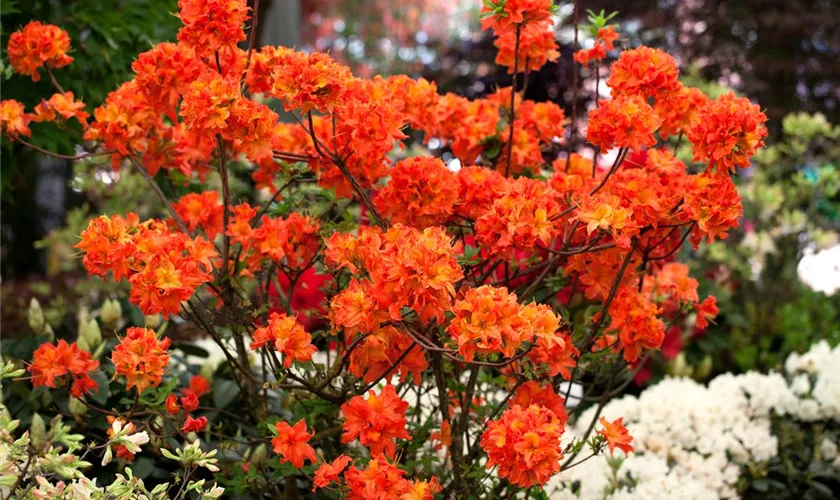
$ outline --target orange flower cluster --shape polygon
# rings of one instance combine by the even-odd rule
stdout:
[[[47,122],[56,121],[59,117],[63,120],[68,120],[75,117],[83,127],[87,127],[87,119],[89,114],[84,111],[85,104],[80,101],[76,101],[73,93],[68,91],[64,93],[56,93],[48,100],[43,100],[35,109],[35,117],[33,120],[39,122]]]
[[[683,303],[695,304],[700,300],[697,293],[698,281],[689,276],[689,269],[687,265],[674,262],[668,262],[654,268],[649,277],[643,283],[643,294],[655,303],[658,303],[668,316],[677,313]]]
[[[314,109],[327,114],[342,105],[347,97],[347,84],[353,78],[349,68],[338,63],[325,53],[307,54],[295,51],[283,51],[272,53],[274,65],[271,75],[273,80],[270,95],[281,100],[287,110],[299,109],[303,113]]]
[[[138,89],[143,92],[152,108],[165,114],[172,122],[177,122],[177,107],[181,97],[188,89],[191,82],[195,81],[201,74],[204,66],[197,57],[193,48],[185,45],[170,43],[160,43],[149,50],[140,54],[132,64],[132,69],[136,75],[135,79]]]
[[[369,448],[372,455],[378,455],[383,453],[392,459],[396,452],[396,444],[395,439],[411,439],[411,435],[407,432],[405,414],[408,404],[397,395],[395,387],[387,384],[384,389],[378,394],[373,390],[369,391],[367,400],[361,396],[355,396],[341,406],[345,421],[343,426],[342,443],[347,443],[358,438],[363,445]]]
[[[109,218],[101,216],[90,221],[87,229],[82,232],[81,241],[76,245],[84,254],[83,262],[89,273],[103,277],[110,270],[116,282],[126,276],[132,286],[130,300],[148,315],[161,313],[166,317],[179,311],[181,302],[188,300],[199,286],[211,280],[212,260],[217,256],[212,244],[199,236],[193,239],[181,232],[173,232],[168,225],[156,220],[149,220],[141,224],[136,214],[129,213],[126,219],[116,215]]]
[[[178,40],[199,50],[210,53],[225,48],[235,48],[236,44],[246,39],[243,28],[244,23],[249,19],[247,1],[243,0],[178,0],[180,11],[178,15],[183,24],[178,34]]]
[[[678,82],[676,87],[670,91],[656,97],[654,108],[655,113],[661,118],[662,124],[659,130],[660,136],[665,140],[672,136],[677,135],[681,132],[689,130],[699,119],[699,112],[711,101],[699,88],[687,87]]]
[[[130,80],[108,95],[104,103],[94,110],[94,121],[86,131],[84,136],[85,140],[93,140],[102,142],[105,149],[116,152],[112,157],[112,165],[115,170],[119,169],[123,159],[134,154],[144,154],[144,165],[153,176],[165,163],[164,151],[166,139],[163,132],[165,128],[159,115],[154,110],[134,80]]]
[[[412,339],[394,326],[386,326],[376,330],[371,334],[364,338],[351,354],[349,368],[350,373],[366,382],[371,383],[390,373],[399,373],[401,383],[411,376],[415,384],[420,384],[422,380],[422,375],[429,365],[423,349],[413,345]],[[398,363],[394,369],[394,363]]]
[[[477,241],[492,253],[503,259],[513,257],[515,249],[531,254],[538,241],[549,247],[558,230],[553,221],[560,211],[555,192],[545,183],[536,179],[518,178],[507,182],[506,188],[489,209],[477,221],[475,226]]]
[[[476,219],[489,210],[495,201],[505,189],[507,182],[501,173],[479,166],[461,167],[457,174],[458,187],[457,203],[454,209],[456,214],[472,220]]]
[[[194,232],[197,228],[201,228],[211,241],[222,231],[223,223],[223,208],[218,198],[218,192],[214,191],[205,191],[201,193],[191,193],[184,196],[177,202],[173,204],[173,208],[185,224],[190,232]]]
[[[0,131],[13,138],[19,136],[31,137],[31,132],[29,125],[33,119],[33,115],[25,112],[25,108],[23,104],[15,100],[3,100],[0,104]]]
[[[228,226],[227,234],[232,237],[232,242],[242,244],[243,256],[252,272],[259,270],[266,259],[293,269],[301,269],[307,266],[320,250],[322,240],[318,234],[320,222],[292,211],[285,219],[263,216],[258,227],[252,227],[257,210],[244,203],[234,207],[234,216]]]
[[[658,307],[632,287],[622,287],[615,297],[609,309],[611,321],[607,330],[618,332],[618,340],[623,350],[625,359],[629,362],[634,362],[639,359],[642,349],[657,349],[661,346],[665,336],[665,325],[657,316],[660,311]]]
[[[623,51],[619,57],[610,67],[610,75],[606,82],[616,95],[631,96],[640,96],[646,99],[666,94],[676,88],[678,84],[678,70],[675,60],[668,54],[661,50],[642,46],[635,49]]]
[[[316,459],[315,451],[308,443],[315,432],[307,432],[306,420],[300,420],[294,426],[290,426],[287,422],[282,421],[275,423],[275,428],[276,436],[271,440],[274,452],[280,454],[280,463],[290,462],[295,468],[299,469],[303,467],[305,458],[315,463]]]
[[[536,403],[526,407],[514,405],[507,409],[498,420],[489,421],[481,440],[481,446],[488,455],[487,470],[498,465],[498,475],[523,488],[545,484],[551,476],[560,471],[559,461],[562,457],[560,438],[564,431],[564,425],[554,411]]]
[[[483,3],[481,12],[482,24],[482,29],[487,30],[493,29],[499,34],[515,30],[520,27],[538,25],[549,26],[553,23],[550,17],[554,8],[551,0],[489,0]]]
[[[589,142],[600,147],[603,154],[614,147],[629,148],[636,152],[642,151],[643,146],[652,147],[656,142],[654,135],[662,121],[640,95],[629,96],[617,96],[613,99],[600,101],[600,106],[590,112],[586,138]]]
[[[441,486],[436,478],[426,481],[417,481],[413,482],[405,479],[406,472],[390,462],[380,454],[369,461],[366,469],[361,470],[352,465],[345,473],[345,479],[349,492],[346,500],[368,500],[389,499],[412,500],[433,500],[435,494],[441,491]]]
[[[593,61],[597,62],[606,58],[608,51],[614,51],[614,43],[618,40],[619,36],[615,31],[614,26],[607,26],[599,28],[593,45],[590,49],[581,49],[575,52],[573,56],[574,61],[586,67]]]
[[[764,124],[767,118],[757,105],[752,104],[748,99],[736,97],[733,93],[726,93],[710,103],[699,111],[699,115],[692,127],[687,130],[687,137],[694,145],[694,161],[709,161],[708,171],[714,168],[721,175],[726,176],[737,167],[745,168],[750,165],[750,159],[764,143],[764,139],[767,135],[767,130]]]
[[[354,273],[366,271],[368,279],[359,283],[361,289],[366,290],[370,304],[366,309],[371,312],[387,312],[380,319],[352,317],[340,311],[331,311],[331,315],[336,321],[332,326],[353,329],[361,325],[372,326],[375,330],[384,319],[402,321],[402,307],[411,307],[425,323],[434,319],[441,323],[444,319],[444,314],[451,309],[451,300],[455,293],[454,284],[464,276],[455,259],[455,253],[448,235],[439,227],[426,228],[423,232],[396,223],[384,233],[377,228],[361,227],[358,237],[344,234],[333,234],[327,242],[326,259],[327,263],[339,268],[346,268]],[[331,309],[342,304],[340,300],[336,302],[336,298]]]
[[[69,65],[74,59],[66,53],[70,51],[70,39],[67,32],[55,25],[43,24],[37,21],[31,21],[23,29],[10,34],[7,50],[9,61],[14,70],[23,75],[30,76],[35,83],[40,80],[39,69],[45,66],[56,69]]]
[[[445,223],[452,213],[458,194],[458,186],[455,181],[455,176],[440,159],[429,157],[415,157],[400,161],[390,171],[390,180],[385,188],[378,191],[374,204],[382,213],[394,221],[421,229]]]
[[[253,341],[250,346],[252,350],[256,350],[272,343],[274,349],[284,356],[283,364],[287,368],[291,367],[293,361],[305,362],[311,360],[312,356],[318,349],[311,344],[311,336],[295,318],[276,312],[271,314],[267,325],[256,329],[253,336]]]
[[[113,351],[111,359],[116,368],[116,374],[125,376],[127,383],[127,391],[136,386],[138,394],[150,387],[156,387],[161,383],[165,368],[169,362],[169,355],[167,351],[172,340],[167,337],[162,340],[158,340],[156,332],[148,328],[130,327]]]
[[[527,408],[533,404],[540,405],[553,412],[558,417],[560,427],[564,426],[567,420],[567,414],[565,408],[565,402],[563,398],[556,394],[550,383],[542,386],[538,382],[531,380],[521,385],[515,392],[509,403],[510,407],[517,405],[523,408]]]
[[[681,209],[684,219],[696,222],[689,238],[696,249],[703,239],[710,243],[717,239],[725,239],[730,228],[737,227],[742,213],[741,201],[735,185],[730,177],[713,174],[708,172],[692,176],[686,187],[685,201]]]
[[[708,327],[709,322],[713,320],[717,315],[719,311],[717,304],[717,300],[715,296],[710,296],[698,303],[694,306],[697,313],[695,325],[698,329],[702,330]]]
[[[632,441],[632,437],[622,423],[623,418],[619,418],[610,423],[605,417],[600,417],[599,421],[604,428],[596,432],[605,438],[611,453],[613,453],[616,446],[626,453],[632,452],[635,448],[630,444]]]
[[[473,360],[476,354],[488,354],[497,353],[510,358],[526,342],[532,342],[536,338],[542,339],[547,345],[564,344],[564,340],[556,334],[560,324],[560,318],[544,305],[531,304],[523,306],[519,304],[516,295],[508,292],[507,288],[485,285],[467,291],[463,299],[456,301],[453,308],[455,316],[446,331],[458,344],[459,352],[469,361]]]
[[[48,343],[42,344],[33,354],[33,362],[26,368],[32,375],[32,383],[34,387],[46,386],[52,388],[56,388],[56,379],[70,374],[72,382],[70,388],[70,393],[72,397],[78,398],[98,388],[97,384],[90,376],[90,372],[99,368],[99,361],[93,360],[90,353],[80,350],[76,343],[70,344],[63,340],[59,340],[55,345]]]
[[[495,61],[498,65],[507,67],[509,73],[513,74],[515,66],[519,72],[537,71],[548,62],[555,62],[560,55],[553,31],[540,24],[527,24],[522,28],[519,43],[518,61],[516,61],[516,31],[505,31],[500,34],[493,43],[498,50]]]

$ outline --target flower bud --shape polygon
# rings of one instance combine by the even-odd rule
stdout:
[[[693,369],[687,362],[684,353],[680,352],[677,357],[669,362],[668,367],[668,372],[671,376],[680,377],[684,377],[691,376]]]
[[[710,355],[706,355],[696,367],[694,377],[698,380],[703,380],[707,378],[711,373],[713,366],[713,361]]]
[[[75,398],[70,398],[68,405],[71,415],[79,417],[83,416],[87,413],[88,409],[79,399]]]
[[[27,318],[30,328],[37,334],[41,334],[45,325],[45,318],[44,313],[37,299],[33,297],[30,302],[29,308],[27,312]]]
[[[47,434],[45,422],[37,412],[33,414],[30,429],[30,436],[31,442],[34,448],[39,449],[43,448],[47,442]]]
[[[100,317],[105,327],[109,329],[116,329],[122,319],[122,311],[120,302],[114,299],[108,299],[103,304],[100,310]]]
[[[145,316],[144,320],[146,328],[152,329],[154,330],[158,328],[162,322],[162,318],[160,314]]]
[[[250,462],[255,465],[259,465],[265,462],[267,455],[267,448],[264,442],[253,449],[250,458]]]
[[[50,324],[46,323],[44,327],[43,334],[47,336],[49,340],[49,342],[54,342],[55,340],[55,334]]]
[[[90,319],[86,328],[85,328],[79,332],[78,344],[81,349],[87,352],[93,352],[102,342],[102,336],[101,331],[97,322],[95,319]]]

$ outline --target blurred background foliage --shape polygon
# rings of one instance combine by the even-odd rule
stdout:
[[[840,10],[833,0],[779,2],[770,0],[640,0],[635,2],[599,1],[579,2],[581,9],[616,11],[625,47],[643,43],[670,51],[682,66],[685,84],[697,86],[713,98],[730,88],[762,104],[770,119],[769,147],[756,158],[756,166],[740,176],[745,216],[737,234],[703,251],[694,269],[703,293],[717,295],[722,315],[705,333],[686,327],[677,333],[678,349],[654,361],[642,372],[651,382],[669,372],[707,377],[719,371],[773,368],[789,351],[802,350],[819,337],[840,341],[838,296],[814,291],[800,279],[797,268],[803,256],[837,244],[840,173],[840,107]],[[2,139],[2,320],[7,332],[25,331],[25,311],[31,297],[38,297],[59,328],[65,323],[68,334],[74,329],[73,304],[81,301],[93,307],[98,300],[119,293],[83,275],[72,246],[90,216],[125,212],[129,208],[151,217],[159,209],[141,179],[126,169],[115,175],[106,164],[78,164],[47,160]],[[326,50],[361,75],[405,73],[434,80],[440,90],[477,98],[511,82],[509,74],[493,65],[495,54],[491,35],[478,29],[479,0],[261,0],[258,40],[283,42],[307,50]],[[56,72],[62,84],[93,107],[130,75],[130,62],[154,43],[174,39],[178,28],[177,0],[0,0],[3,48],[10,33],[34,19],[61,25],[71,36],[76,62]],[[560,59],[527,76],[526,98],[557,103],[571,116],[575,94],[580,117],[596,98],[593,73],[582,71],[578,92],[573,92],[574,4],[560,2],[555,33],[561,47]],[[30,107],[53,92],[47,79],[37,82],[10,75],[3,61],[2,97],[18,99]],[[79,130],[41,129],[36,135],[39,146],[71,154],[79,140]],[[299,20],[291,31],[276,20]],[[196,186],[171,186],[180,195]],[[585,47],[589,42],[581,29],[578,42]]]

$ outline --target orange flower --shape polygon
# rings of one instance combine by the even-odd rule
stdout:
[[[197,395],[190,389],[182,389],[182,395],[180,401],[185,413],[190,413],[198,408],[199,404],[199,400]]]
[[[271,441],[273,446],[274,452],[280,454],[280,463],[290,462],[295,468],[299,469],[303,467],[305,458],[315,463],[316,459],[315,451],[311,446],[307,444],[315,432],[307,433],[307,426],[305,420],[299,420],[294,426],[290,426],[287,422],[282,421],[275,423],[275,430],[277,434]]]
[[[115,366],[117,375],[123,375],[127,381],[127,391],[136,386],[138,393],[142,393],[147,387],[156,387],[161,383],[165,368],[169,361],[169,355],[167,351],[172,340],[167,337],[159,341],[154,330],[144,328],[130,327],[112,353],[111,360]]]
[[[484,2],[481,12],[482,24],[482,30],[494,29],[498,34],[514,30],[518,27],[530,25],[545,25],[549,26],[553,23],[550,17],[554,9],[552,0],[489,0]]]
[[[176,415],[180,412],[180,408],[177,402],[177,396],[174,394],[169,394],[166,399],[165,406],[167,413],[174,415]]]
[[[551,220],[560,212],[555,196],[555,192],[545,183],[536,179],[518,178],[508,181],[508,186],[502,196],[496,199],[491,208],[477,220],[475,228],[478,242],[498,257],[504,259],[513,257],[515,249],[528,253],[532,252],[538,240],[547,247],[556,235],[557,229]]]
[[[396,451],[395,439],[412,439],[407,431],[405,413],[409,404],[398,397],[394,386],[388,385],[377,395],[374,390],[369,391],[367,400],[360,396],[355,396],[341,406],[341,410],[345,418],[342,437],[342,443],[347,443],[358,438],[362,444],[370,449],[372,455],[378,455],[384,453],[389,457],[393,457]]]
[[[497,465],[499,477],[508,479],[511,483],[524,488],[545,484],[551,476],[560,471],[559,461],[562,457],[560,438],[564,431],[564,425],[553,411],[541,405],[533,404],[525,408],[516,404],[506,410],[498,420],[489,421],[481,440],[481,446],[488,455],[487,470]]]
[[[193,432],[198,433],[205,429],[207,424],[207,417],[202,416],[197,418],[193,418],[192,416],[187,416],[184,424],[180,430],[185,433]]]
[[[440,429],[431,433],[429,439],[433,442],[435,442],[435,449],[439,450],[445,446],[450,447],[452,443],[451,428],[451,424],[447,421],[443,421],[441,424]]]
[[[33,21],[27,24],[22,30],[10,34],[7,50],[9,61],[16,72],[29,76],[36,82],[40,80],[39,69],[47,64],[51,68],[60,68],[70,64],[74,59],[67,54],[70,50],[70,39],[67,32],[56,26]]]
[[[41,345],[33,354],[33,362],[26,368],[32,375],[32,382],[34,387],[45,386],[55,388],[55,379],[70,374],[72,381],[70,392],[72,397],[78,398],[97,389],[97,384],[90,376],[90,372],[99,367],[99,361],[93,360],[90,353],[80,350],[76,343],[70,344],[63,340],[59,340],[56,345],[48,343]]]
[[[331,463],[324,463],[315,471],[313,481],[313,491],[329,486],[331,483],[339,481],[339,476],[352,461],[350,457],[342,454]]]
[[[661,124],[661,120],[643,98],[637,95],[617,96],[613,99],[600,101],[600,106],[590,112],[586,139],[596,146],[600,146],[602,153],[606,153],[614,147],[629,148],[636,152],[641,151],[643,146],[652,146],[657,142],[653,134]]]
[[[633,223],[631,218],[632,212],[620,206],[621,201],[619,197],[608,193],[599,193],[595,196],[584,198],[576,217],[581,222],[585,224],[588,236],[597,229],[608,232],[615,238],[618,245],[622,248],[629,248],[631,236],[638,232],[638,228]]]
[[[445,223],[453,211],[453,206],[457,199],[458,187],[455,181],[455,176],[440,159],[429,157],[413,157],[398,162],[390,171],[390,180],[386,186],[377,193],[374,204],[382,213],[393,221],[422,229],[426,227]]]
[[[252,350],[256,350],[269,344],[273,344],[273,348],[285,357],[283,363],[286,368],[291,367],[293,361],[305,362],[311,360],[312,356],[318,349],[311,344],[311,336],[296,319],[280,313],[275,312],[270,315],[268,325],[256,329],[253,336],[253,341],[250,346]]]
[[[178,32],[178,40],[186,44],[210,53],[225,48],[235,48],[236,44],[246,39],[243,28],[244,24],[249,18],[246,0],[178,0],[180,11],[178,15],[184,25]]]
[[[204,377],[200,375],[195,375],[191,377],[189,387],[191,391],[196,394],[197,397],[201,397],[210,392],[210,382]]]
[[[678,69],[673,57],[661,50],[642,46],[637,48],[623,51],[617,60],[610,66],[610,75],[606,83],[612,89],[615,96],[639,96],[646,98],[662,95],[674,90],[678,87]]]
[[[596,41],[592,47],[588,49],[580,49],[573,54],[573,60],[585,67],[589,66],[590,62],[595,61],[600,61],[606,58],[607,54],[607,49],[605,45]]]
[[[541,339],[537,339],[535,347],[528,353],[528,358],[536,365],[546,365],[548,368],[547,374],[553,377],[559,374],[566,380],[571,380],[571,375],[570,368],[574,368],[577,364],[577,358],[581,355],[568,335],[564,335],[559,337],[563,342],[557,342],[549,343]]]
[[[612,455],[616,446],[627,454],[635,450],[631,444],[632,440],[632,436],[630,436],[628,431],[622,424],[623,418],[619,418],[611,422],[607,421],[604,417],[600,417],[599,421],[604,428],[596,433],[602,435],[605,439]]]
[[[442,491],[442,487],[436,477],[432,477],[430,481],[418,481],[412,482],[406,492],[401,495],[400,500],[434,500],[436,494]]]
[[[29,125],[34,116],[25,112],[25,108],[23,104],[15,100],[3,100],[0,104],[0,130],[13,138],[20,135],[31,137],[31,132]]]
[[[726,175],[737,167],[745,168],[750,165],[750,158],[756,153],[757,149],[764,146],[764,139],[767,135],[765,124],[767,117],[758,107],[745,98],[739,98],[730,92],[719,97],[700,110],[697,120],[687,131],[687,137],[694,147],[694,161],[709,161],[708,171],[717,166],[716,171]]]
[[[84,109],[85,105],[83,102],[74,100],[74,94],[70,91],[63,93],[56,93],[48,100],[43,100],[35,109],[35,121],[41,122],[48,121],[55,121],[57,117],[67,120],[71,118],[76,118],[83,127],[87,127],[87,119],[89,115]]]
[[[702,330],[708,327],[710,321],[712,321],[717,315],[719,311],[717,304],[716,297],[712,296],[709,296],[701,302],[694,305],[694,307],[697,314],[695,325],[698,329]]]
[[[223,223],[223,208],[218,198],[218,192],[214,191],[205,191],[201,193],[191,193],[184,196],[174,203],[173,207],[190,231],[195,231],[198,227],[202,228],[209,239],[212,240],[221,232]]]
[[[359,333],[371,333],[379,329],[380,325],[389,318],[387,312],[379,311],[376,304],[369,296],[370,285],[366,282],[361,283],[353,279],[346,288],[333,297],[330,303],[329,317],[333,330],[343,329],[348,339],[352,339]]]
[[[610,51],[614,50],[614,42],[618,40],[620,36],[616,32],[614,26],[610,25],[598,29],[597,35],[597,39],[603,42],[608,50]]]
[[[306,54],[298,51],[284,53],[272,71],[273,84],[271,91],[272,96],[282,101],[286,110],[300,109],[301,114],[315,109],[323,113],[330,113],[338,106],[342,105],[346,97],[348,81],[353,78],[349,68],[338,63],[325,53]]]
[[[258,212],[257,208],[252,207],[247,203],[243,203],[233,207],[233,216],[228,225],[226,234],[231,237],[231,243],[243,245],[244,250],[248,248],[252,240],[254,230],[251,224]]]
[[[345,478],[349,493],[345,499],[349,500],[401,499],[402,495],[408,492],[412,483],[404,478],[406,472],[395,465],[388,462],[384,456],[380,454],[373,457],[368,463],[366,469],[360,470],[354,466],[349,468],[345,473]]]
[[[567,418],[567,413],[565,409],[565,402],[563,398],[556,394],[552,386],[549,384],[542,386],[537,382],[532,380],[521,385],[514,394],[509,403],[510,406],[517,405],[523,408],[528,408],[531,404],[541,405],[554,412],[559,420],[561,426],[565,425]]]
[[[521,31],[519,43],[519,61],[515,62],[516,38],[516,31],[503,31],[493,43],[498,49],[495,61],[498,65],[508,67],[508,73],[513,73],[513,68],[516,63],[519,72],[537,71],[548,62],[555,62],[560,55],[553,31],[549,28],[539,24],[527,24]]]

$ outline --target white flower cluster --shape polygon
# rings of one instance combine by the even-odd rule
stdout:
[[[778,454],[778,441],[771,431],[772,414],[787,416],[804,422],[840,420],[840,347],[832,349],[822,341],[804,355],[791,355],[787,361],[784,375],[778,373],[762,374],[751,372],[740,375],[725,374],[712,380],[707,387],[690,379],[669,378],[646,390],[638,397],[630,396],[608,402],[601,414],[611,421],[620,417],[632,436],[635,451],[621,461],[611,460],[606,456],[595,457],[558,474],[546,488],[553,498],[604,499],[651,499],[666,498],[699,499],[738,498],[736,484],[745,465],[767,462]],[[595,409],[591,408],[581,415],[578,426],[568,429],[567,440],[582,436],[594,416]],[[821,446],[823,458],[840,465],[836,443],[827,440]],[[584,459],[589,451],[584,450],[577,460]],[[616,448],[616,455],[624,455]]]

